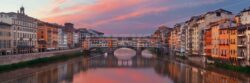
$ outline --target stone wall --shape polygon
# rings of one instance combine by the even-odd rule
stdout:
[[[80,48],[75,49],[62,50],[56,51],[46,52],[34,53],[24,54],[12,55],[4,56],[0,56],[0,65],[4,65],[16,63],[20,62],[27,61],[35,59],[48,57],[61,55],[63,54],[67,54],[77,52],[83,50]]]

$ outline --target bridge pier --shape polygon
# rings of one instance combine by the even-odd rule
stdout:
[[[108,53],[107,51],[108,55],[114,55],[114,48],[108,48]]]
[[[90,51],[88,50],[84,50],[82,51],[84,55],[84,56],[88,56],[90,53]]]
[[[137,48],[136,51],[136,55],[142,55],[142,49],[141,48]]]

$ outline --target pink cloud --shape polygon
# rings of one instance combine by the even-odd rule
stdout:
[[[44,20],[50,21],[61,22],[59,23],[71,20],[78,21],[84,19],[88,19],[95,16],[106,13],[123,8],[124,8],[135,5],[139,4],[145,1],[146,0],[125,0],[121,1],[115,0],[100,0],[95,3],[96,4],[84,5],[77,5],[70,7],[62,9],[58,7],[53,8],[53,9],[50,14],[61,14],[67,12],[76,12],[73,14],[54,16],[56,17],[45,18]],[[58,19],[59,18],[61,19]]]
[[[82,5],[83,4],[74,5],[69,7],[63,8],[59,7],[61,6],[59,5],[71,0],[55,0],[54,6],[53,6],[51,11],[49,13],[50,16],[47,18],[42,19],[42,20],[50,22],[64,23],[65,22],[71,22],[75,23],[78,27],[81,26],[86,26],[97,27],[102,25],[105,24],[111,23],[115,21],[122,21],[133,18],[141,17],[147,15],[155,14],[163,12],[180,8],[190,7],[197,6],[205,4],[209,4],[219,2],[223,0],[216,1],[218,0],[211,0],[201,1],[190,3],[183,3],[176,5],[171,5],[173,4],[168,5],[154,6],[149,6],[146,4],[151,3],[166,3],[172,0],[157,0],[153,2],[150,0],[96,0],[98,1],[92,4]],[[132,8],[132,10],[128,11],[125,12],[122,10],[127,8]],[[93,20],[93,22],[85,22],[85,21]],[[117,15],[117,12],[123,12],[125,13],[118,13]],[[108,15],[110,17],[104,17]]]
[[[59,3],[63,3],[69,0],[54,0],[54,2]]]
[[[169,9],[167,7],[164,7],[160,8],[146,8],[140,9],[134,12],[132,12],[118,16],[110,19],[107,19],[99,21],[94,25],[99,25],[108,23],[114,21],[119,21],[128,19],[142,16],[149,14],[153,14],[158,13],[163,11],[167,11]]]

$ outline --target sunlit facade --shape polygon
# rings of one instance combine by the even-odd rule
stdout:
[[[59,37],[58,30],[60,27],[59,25],[55,24],[41,22],[41,23],[38,24],[38,32],[37,30],[38,39],[39,51],[54,50],[58,49],[58,39]]]

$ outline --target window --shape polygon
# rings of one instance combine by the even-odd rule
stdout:
[[[219,17],[221,16],[221,13],[220,12],[216,12],[216,16]]]
[[[2,40],[0,40],[0,48],[4,48],[2,47],[3,45],[2,44]]]

